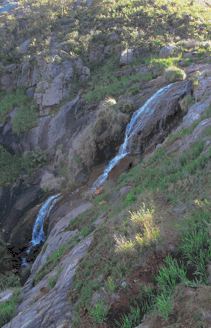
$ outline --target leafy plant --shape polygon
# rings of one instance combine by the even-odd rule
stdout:
[[[109,308],[107,307],[104,308],[104,306],[102,300],[100,301],[95,305],[94,309],[90,311],[90,314],[93,319],[94,322],[99,323],[103,323],[105,321],[107,313],[108,313]]]
[[[48,285],[51,290],[56,284],[58,280],[59,276],[63,269],[64,268],[59,268],[58,273],[52,278],[48,281]]]

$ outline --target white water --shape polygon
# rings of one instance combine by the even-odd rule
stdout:
[[[41,208],[38,214],[33,230],[31,244],[30,248],[27,250],[27,254],[31,253],[30,252],[31,247],[34,246],[38,245],[42,241],[44,242],[46,239],[45,234],[44,236],[43,225],[44,221],[48,218],[50,211],[58,199],[57,197],[61,194],[57,194],[48,198],[47,200]],[[24,265],[28,265],[25,258],[22,258],[23,262],[22,266]]]
[[[113,167],[123,158],[128,154],[130,154],[132,141],[132,138],[135,134],[138,129],[140,129],[141,125],[143,122],[141,118],[144,114],[151,115],[154,111],[158,102],[157,97],[160,96],[165,93],[165,91],[173,84],[169,84],[169,85],[159,90],[149,99],[148,99],[146,103],[136,111],[134,112],[130,122],[127,126],[126,129],[125,137],[124,142],[121,146],[118,153],[109,163],[105,169],[103,174],[100,176],[98,178],[94,183],[91,189],[92,191],[96,190],[99,185],[102,185],[107,178],[108,174]],[[138,150],[138,146],[137,144],[137,148]]]
[[[10,2],[6,0],[6,1],[3,2],[0,6],[0,14],[5,11],[7,11],[12,8],[17,6],[19,4],[16,2],[12,1]]]

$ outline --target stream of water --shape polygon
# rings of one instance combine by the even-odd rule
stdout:
[[[59,194],[52,196],[49,197],[43,205],[40,210],[37,217],[33,230],[32,236],[31,245],[27,251],[27,254],[31,253],[30,252],[31,247],[34,246],[38,245],[42,241],[44,242],[46,239],[45,234],[44,236],[43,225],[44,221],[48,218],[50,212],[55,203],[58,201],[60,193]],[[25,258],[22,258],[23,262],[22,266],[24,265],[28,265]]]
[[[152,114],[154,111],[158,102],[158,96],[162,96],[171,86],[173,84],[169,84],[169,85],[157,91],[151,98],[147,100],[145,104],[136,111],[134,112],[130,122],[127,126],[126,129],[124,142],[121,146],[118,153],[109,163],[106,167],[103,174],[100,176],[98,178],[94,183],[91,189],[92,191],[96,191],[97,187],[103,184],[107,178],[108,174],[115,165],[123,158],[128,154],[131,154],[131,150],[132,138],[135,134],[138,129],[140,130],[140,128],[143,123],[142,117],[147,114],[148,116]]]

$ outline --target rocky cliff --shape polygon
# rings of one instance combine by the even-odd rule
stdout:
[[[184,6],[182,17],[175,15],[179,3],[164,5],[150,1],[145,4],[110,4],[99,1],[66,4],[61,9],[59,4],[45,3],[45,11],[35,9],[30,1],[21,8],[21,2],[8,10],[10,19],[4,14],[0,15],[1,27],[0,118],[0,212],[0,239],[2,243],[0,250],[2,268],[0,279],[0,323],[3,328],[40,327],[44,328],[91,327],[118,327],[115,320],[122,321],[122,315],[129,315],[130,307],[138,305],[142,312],[133,316],[131,326],[136,327],[164,327],[168,319],[168,324],[193,324],[187,319],[194,315],[196,307],[201,311],[195,320],[208,327],[210,316],[208,312],[210,268],[211,258],[206,243],[197,263],[197,250],[190,258],[183,256],[188,269],[186,277],[175,285],[177,289],[168,294],[163,293],[163,307],[154,305],[155,318],[147,314],[143,301],[150,305],[148,287],[155,297],[163,287],[158,285],[155,278],[169,254],[175,259],[182,257],[178,246],[183,230],[187,231],[186,220],[189,215],[199,224],[199,219],[192,213],[198,211],[201,215],[203,206],[196,207],[194,201],[198,196],[202,201],[208,196],[210,161],[211,89],[211,57],[209,14],[209,5],[203,10],[203,22],[197,21],[198,5],[194,4],[192,13],[187,14]],[[136,211],[144,200],[148,209],[144,216],[146,221],[152,199],[156,206],[155,221],[161,233],[160,240],[143,248],[134,242],[137,231],[143,233],[143,228],[134,228],[128,219],[128,211]],[[204,243],[209,230],[209,209],[205,224]],[[182,305],[182,292],[188,303],[186,311]],[[198,286],[193,279],[193,275],[203,277]],[[157,34],[155,42],[153,36],[158,27],[166,33]],[[132,26],[127,19],[129,11],[133,18]],[[137,39],[133,42],[135,27],[138,27]],[[188,39],[197,31],[199,39]],[[23,296],[18,295],[15,287],[19,287]],[[58,196],[54,204],[49,198]],[[174,302],[174,307],[166,305],[169,301]],[[9,303],[13,304],[13,310],[8,311]],[[125,40],[130,46],[124,49]],[[117,159],[119,153],[125,155]],[[94,190],[93,184],[99,182]]]

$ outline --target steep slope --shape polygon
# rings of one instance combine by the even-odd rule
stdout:
[[[173,3],[99,1],[70,3],[30,2],[19,2],[17,8],[8,10],[11,15],[0,15],[1,30],[0,131],[1,234],[0,321],[1,327],[107,327],[209,327],[210,275],[211,254],[210,249],[210,147],[211,83],[210,6],[203,1],[191,4],[177,0]],[[60,198],[41,223],[46,239],[27,253],[33,238],[32,233],[43,204],[47,203],[49,197],[60,193]],[[112,167],[106,181],[93,190],[92,185],[105,171],[110,162],[121,150],[129,123],[132,137],[128,149],[128,154]],[[144,109],[133,127],[131,121],[140,107]],[[29,263],[21,267],[23,257]]]

